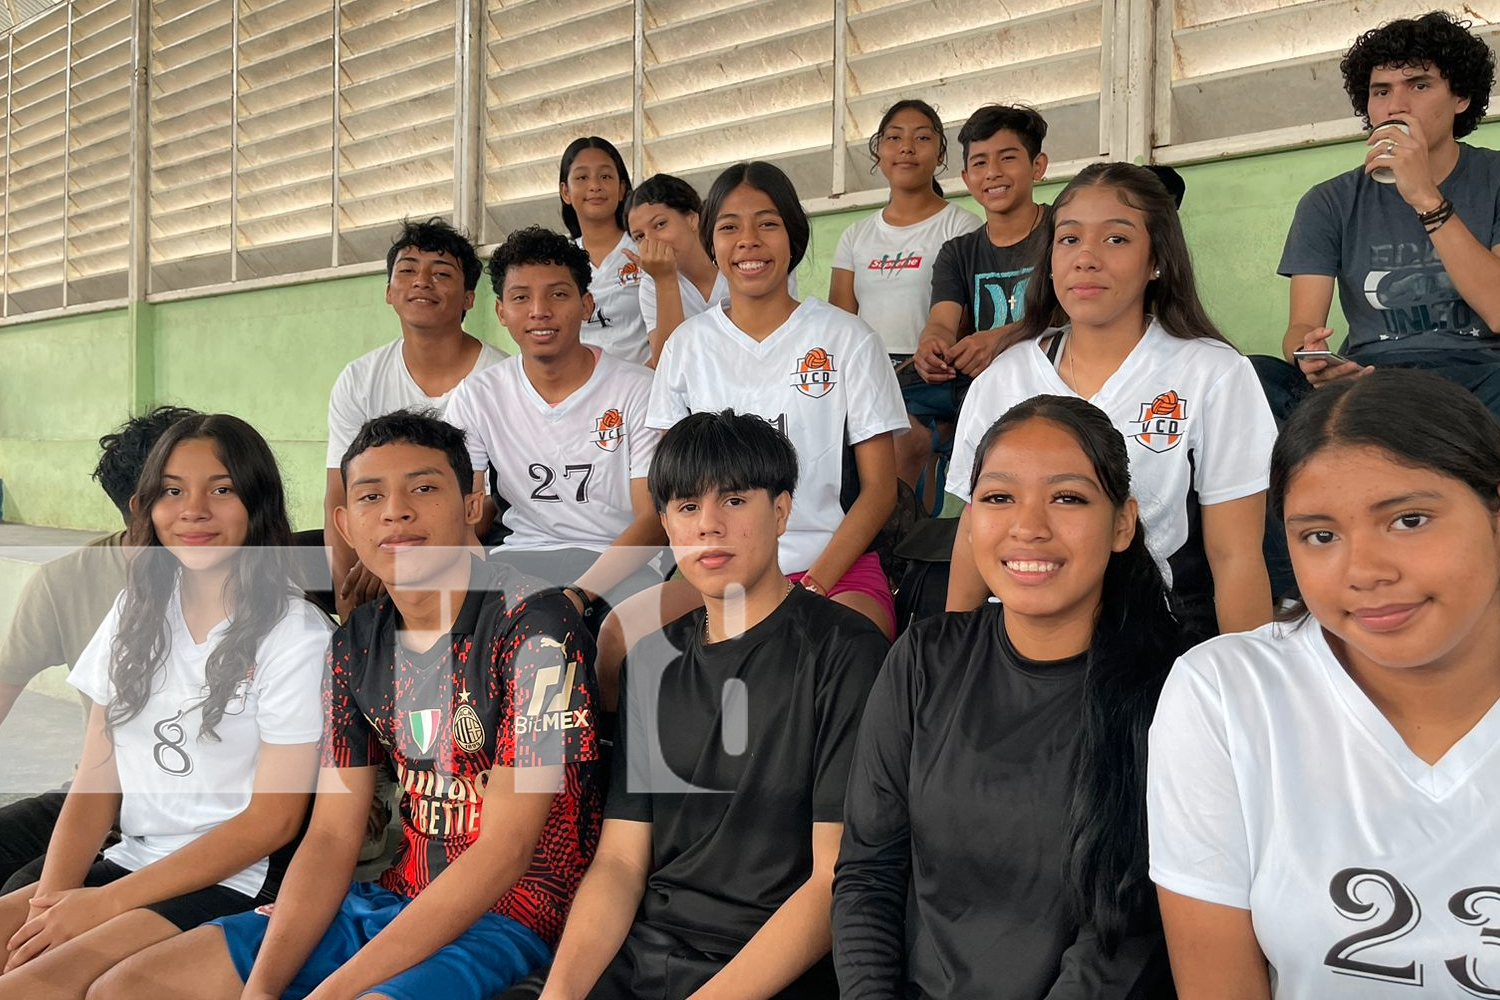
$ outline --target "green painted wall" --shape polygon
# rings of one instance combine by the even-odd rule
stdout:
[[[231,411],[253,422],[272,443],[284,465],[295,527],[310,528],[321,524],[326,401],[337,374],[349,360],[397,335],[397,326],[383,299],[382,274],[267,289],[0,328],[0,480],[4,480],[6,520],[70,527],[112,529],[116,514],[88,475],[97,457],[96,437],[121,421],[134,404],[158,401]],[[1361,162],[1358,143],[1345,143],[1182,167],[1188,188],[1182,215],[1207,308],[1234,342],[1249,352],[1277,353],[1287,317],[1286,282],[1274,273],[1296,200],[1315,183]],[[814,219],[810,250],[797,276],[803,293],[826,296],[829,268],[839,234],[870,209],[827,214]],[[493,295],[482,286],[467,329],[509,351],[513,346],[493,315]],[[1482,127],[1469,141],[1500,148],[1500,122]],[[1039,185],[1038,199],[1052,199],[1061,185]]]
[[[130,408],[131,331],[126,309],[110,312],[62,318],[0,329],[0,479],[4,484],[4,517],[11,521],[47,525],[110,528],[119,523],[119,514],[89,476],[98,459],[97,437],[119,423]]]

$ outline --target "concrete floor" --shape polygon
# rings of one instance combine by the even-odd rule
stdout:
[[[21,696],[0,728],[0,804],[58,787],[70,778],[81,747],[83,730],[81,704],[76,700],[70,701],[26,691]]]

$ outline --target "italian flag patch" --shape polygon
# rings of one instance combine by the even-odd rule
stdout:
[[[428,709],[409,712],[409,719],[412,735],[422,754],[426,754],[435,740],[440,720],[440,709]]]

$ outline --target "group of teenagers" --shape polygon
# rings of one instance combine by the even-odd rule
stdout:
[[[564,235],[533,227],[511,234],[487,262],[498,315],[519,350],[508,358],[461,328],[485,268],[465,238],[439,221],[406,224],[389,253],[387,294],[403,337],[347,366],[330,395],[326,534],[338,626],[300,586],[282,482],[268,443],[240,418],[162,407],[108,435],[97,475],[127,520],[111,558],[90,563],[96,607],[67,608],[65,587],[25,602],[0,651],[0,713],[47,655],[64,657],[90,707],[81,757],[69,790],[0,809],[0,998],[669,998],[992,997],[1019,1000],[1315,1000],[1413,995],[1500,997],[1500,872],[1493,863],[1500,770],[1500,428],[1483,400],[1500,315],[1500,157],[1457,142],[1484,114],[1494,60],[1463,24],[1433,13],[1363,34],[1342,65],[1357,113],[1408,127],[1372,133],[1365,165],[1316,188],[1300,204],[1281,269],[1293,277],[1287,361],[1243,357],[1200,303],[1175,198],[1157,172],[1119,162],[1085,168],[1047,207],[1031,200],[1046,167],[1044,119],[1028,107],[981,107],[960,130],[964,181],[985,219],[948,204],[933,178],[947,158],[942,121],[923,101],[897,101],[869,143],[890,203],[844,233],[826,302],[795,293],[811,227],[788,177],[763,161],[728,168],[706,195],[661,174],[633,188],[618,150],[594,136],[570,144],[559,170]],[[960,498],[944,614],[900,622],[876,544],[906,484],[928,474],[950,429],[946,491]],[[399,801],[400,847],[374,882],[353,880],[365,843],[381,834],[382,775]],[[37,638],[46,615],[94,619],[76,650]],[[1352,334],[1340,356],[1319,358],[1336,282]],[[1268,523],[1288,553],[1295,584],[1274,594],[1263,550]]]

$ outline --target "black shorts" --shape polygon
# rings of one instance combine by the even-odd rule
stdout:
[[[142,908],[158,914],[182,931],[191,930],[210,920],[243,912],[273,901],[274,895],[268,894],[252,897],[224,886],[216,884],[178,897],[146,905]],[[132,873],[129,869],[106,859],[98,859],[90,868],[82,884],[87,887],[99,887],[112,883]]]

